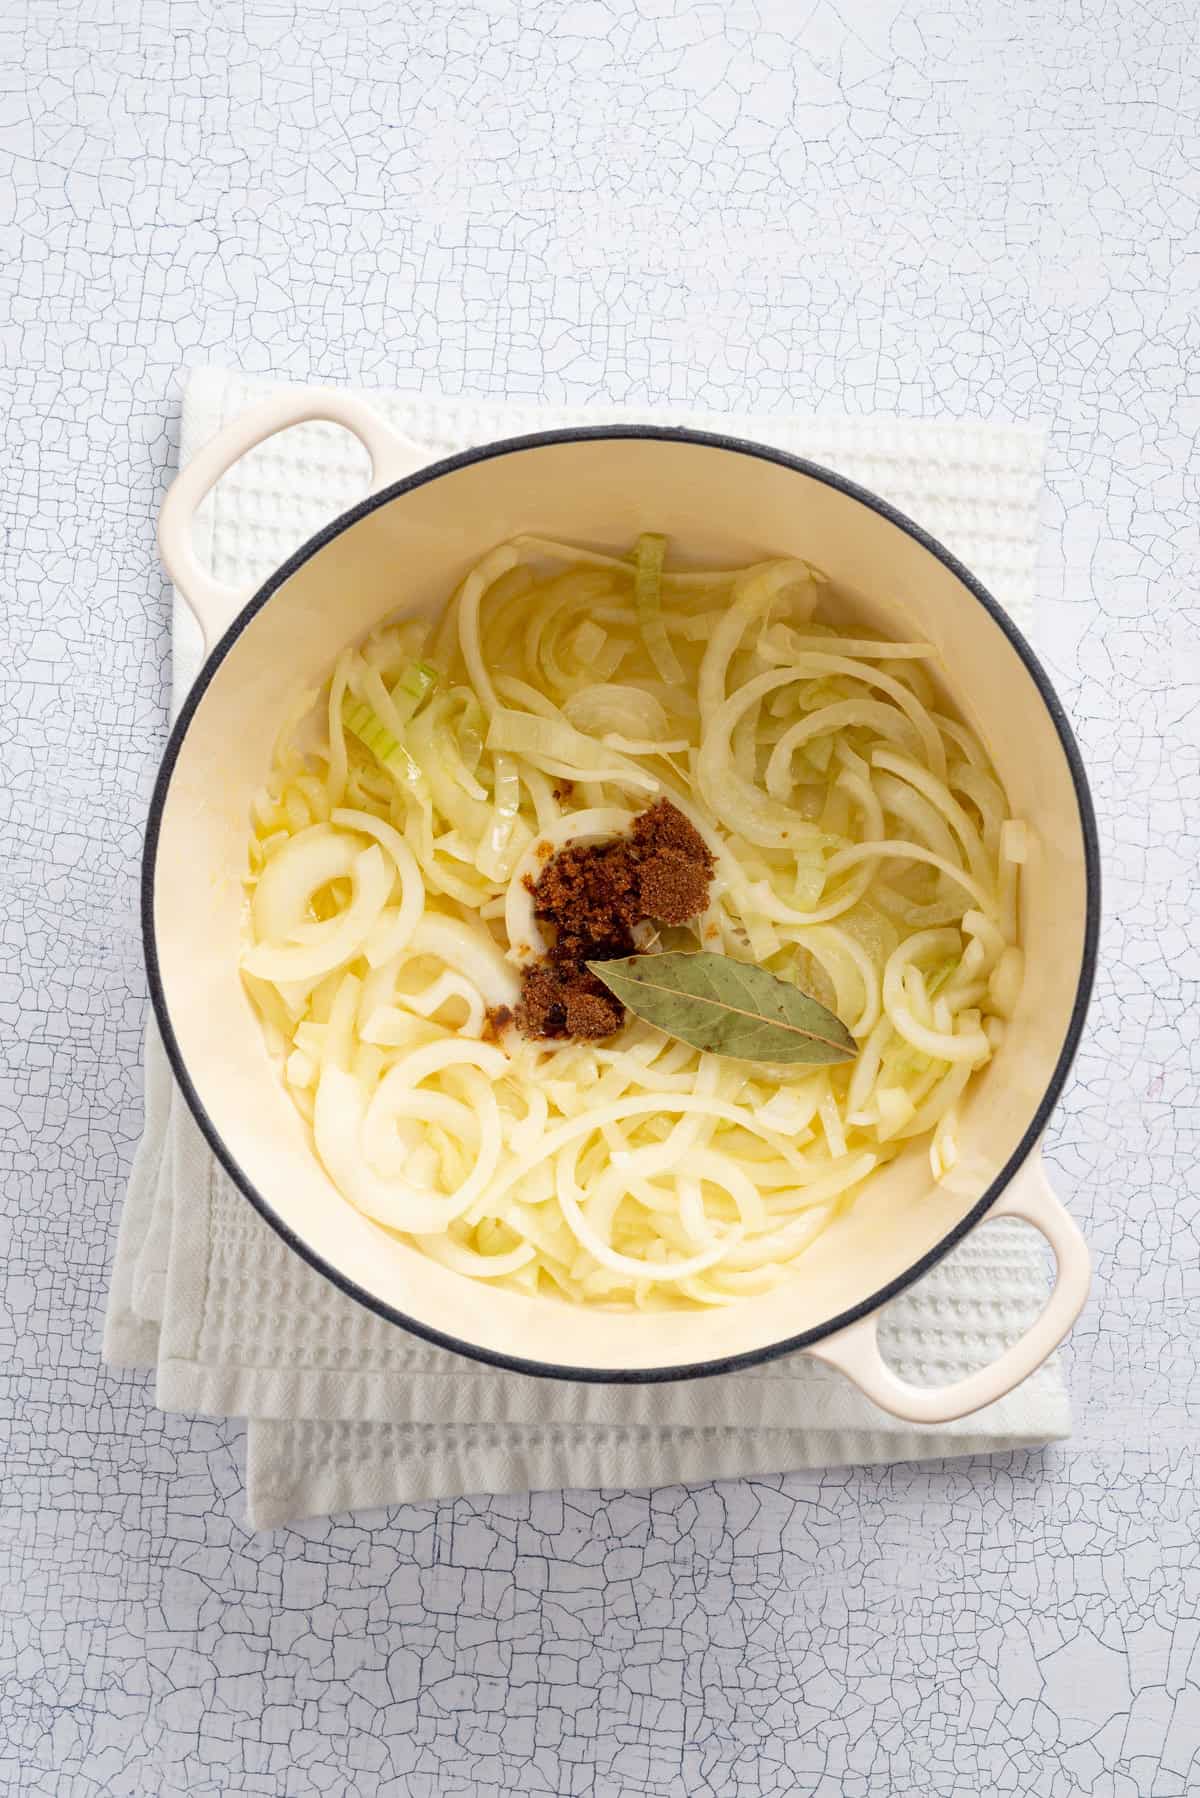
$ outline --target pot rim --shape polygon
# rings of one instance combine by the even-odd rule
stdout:
[[[811,1346],[874,1312],[921,1279],[982,1220],[1037,1145],[1063,1089],[1081,1039],[1095,976],[1100,922],[1100,855],[1096,818],[1081,754],[1061,701],[1028,640],[991,594],[945,546],[895,507],[839,473],[785,451],[734,436],[682,427],[643,425],[570,427],[498,439],[439,460],[367,497],[322,527],[263,582],[209,653],[171,729],[151,797],[140,876],[143,943],[152,1007],[173,1074],[207,1145],[236,1186],[288,1246],[339,1289],[376,1314],[435,1345],[479,1362],[525,1375],[604,1384],[648,1384],[705,1377],[765,1363]],[[158,956],[154,912],[157,849],[172,776],[187,731],[211,680],[251,621],[300,566],[365,517],[404,494],[455,471],[508,454],[597,439],[681,442],[761,459],[814,479],[868,508],[899,529],[944,565],[991,617],[1019,655],[1051,718],[1067,762],[1077,802],[1084,854],[1085,910],[1080,972],[1068,1027],[1044,1093],[1013,1154],[965,1217],[902,1274],[826,1323],[743,1353],[683,1365],[630,1369],[591,1368],[531,1360],[485,1349],[415,1319],[367,1291],[309,1247],[280,1216],[234,1160],[192,1080],[171,1024]]]

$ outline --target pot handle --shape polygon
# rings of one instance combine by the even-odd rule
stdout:
[[[162,563],[202,627],[206,649],[210,649],[256,589],[257,582],[235,587],[217,580],[198,563],[193,543],[193,520],[198,507],[215,484],[241,456],[276,433],[297,424],[317,420],[338,423],[354,433],[371,458],[370,494],[428,464],[431,455],[393,432],[369,403],[356,395],[331,388],[296,388],[284,389],[238,415],[205,444],[181,470],[164,498],[159,515],[158,542]]]
[[[927,1424],[948,1423],[999,1399],[1031,1375],[1063,1340],[1081,1312],[1090,1287],[1090,1257],[1081,1231],[1051,1189],[1038,1151],[1033,1154],[990,1210],[985,1221],[1007,1217],[1018,1217],[1039,1228],[1050,1244],[1057,1262],[1055,1283],[1043,1311],[1029,1329],[993,1363],[943,1388],[923,1388],[900,1379],[881,1358],[877,1337],[878,1313],[872,1312],[805,1351],[843,1373],[881,1409],[903,1420]]]

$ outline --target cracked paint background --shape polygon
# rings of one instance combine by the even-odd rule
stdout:
[[[16,0],[0,25],[0,281],[6,465],[0,496],[5,606],[0,1121],[7,1262],[0,1319],[0,1428],[4,1449],[0,1613],[0,1789],[33,1794],[714,1794],[1087,1794],[1166,1798],[1200,1789],[1196,825],[1200,786],[1196,426],[1200,425],[1200,86],[1192,8],[1182,1],[883,0],[866,7],[810,3],[324,4],[314,0]],[[139,1035],[146,1002],[135,908],[139,838],[166,717],[168,608],[152,527],[176,454],[181,368],[210,359],[284,376],[557,400],[1051,419],[1039,640],[1090,757],[1108,870],[1104,959],[1089,1034],[1049,1140],[1049,1161],[1095,1247],[1097,1290],[1068,1350],[1078,1430],[1057,1452],[659,1491],[462,1500],[250,1538],[242,1528],[236,1426],[158,1415],[144,1381],[99,1366],[100,1320],[119,1201],[140,1119]]]

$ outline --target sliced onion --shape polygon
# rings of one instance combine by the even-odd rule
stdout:
[[[403,1115],[421,1115],[420,1107],[437,1108],[441,1094],[417,1094],[422,1079],[455,1064],[474,1066],[494,1079],[508,1066],[501,1051],[489,1045],[454,1038],[419,1047],[396,1063],[369,1099],[363,1084],[335,1064],[323,1068],[317,1093],[314,1128],[318,1152],[332,1179],[357,1208],[390,1228],[414,1234],[440,1233],[467,1209],[491,1179],[500,1156],[502,1141],[499,1111],[489,1085],[480,1081],[468,1111],[478,1142],[475,1164],[468,1179],[448,1198],[431,1198],[427,1188],[415,1186],[399,1177],[385,1178],[373,1172],[366,1159],[365,1146]]]
[[[920,845],[900,839],[885,839],[878,842],[859,843],[837,853],[826,866],[830,877],[871,859],[884,856],[905,860],[919,861],[939,869],[966,890],[981,910],[988,912],[994,909],[994,900],[965,870]]]
[[[464,976],[481,994],[489,1007],[516,1006],[520,996],[520,981],[487,930],[438,913],[426,912],[406,946],[408,954],[434,956]]]
[[[903,1088],[885,1087],[876,1091],[875,1103],[879,1121],[878,1133],[880,1140],[886,1140],[895,1135],[903,1126],[911,1121],[915,1111],[915,1105],[909,1094]]]
[[[775,746],[769,759],[765,779],[766,790],[777,800],[786,800],[792,789],[791,761],[796,751],[827,733],[854,727],[865,727],[906,747],[912,746],[916,734],[910,722],[898,708],[879,702],[860,698],[843,701],[820,708],[806,715],[787,730]]]
[[[954,798],[945,782],[937,778],[908,755],[885,749],[873,751],[872,764],[906,781],[918,792],[946,819],[961,844],[971,871],[981,885],[988,880],[989,861],[980,834],[963,809]]]
[[[957,1101],[965,1089],[975,1070],[975,1064],[965,1060],[951,1065],[937,1082],[906,1124],[895,1132],[896,1140],[910,1139],[924,1134],[935,1127],[937,1123]]]
[[[334,829],[330,824],[315,824],[295,834],[275,852],[265,866],[254,890],[251,912],[255,936],[259,941],[284,944],[298,924],[307,919],[309,904],[314,894],[332,881],[350,876],[363,843]]]
[[[362,1007],[358,1027],[360,1039],[365,1043],[390,1048],[411,1046],[416,1041],[425,1040],[427,1034],[424,1018],[409,1009],[393,1003],[380,1003]]]
[[[605,734],[600,740],[606,748],[626,756],[644,756],[657,755],[666,757],[687,752],[690,746],[687,738],[661,739],[632,738],[611,732]]]
[[[425,908],[425,887],[417,859],[404,837],[392,826],[370,813],[342,808],[333,813],[334,823],[375,837],[395,863],[402,887],[401,905],[394,913],[381,916],[367,943],[367,957],[372,967],[397,953],[409,940]]]
[[[585,1217],[580,1202],[582,1196],[574,1177],[574,1165],[578,1155],[574,1144],[561,1151],[557,1164],[557,1196],[565,1221],[580,1244],[592,1258],[611,1271],[636,1279],[660,1282],[689,1278],[722,1260],[740,1242],[743,1233],[740,1225],[733,1227],[727,1234],[711,1243],[695,1256],[683,1261],[659,1263],[630,1257],[613,1250],[592,1228]]]
[[[881,1003],[880,979],[874,962],[864,947],[847,931],[834,924],[825,924],[798,930],[791,934],[798,945],[808,950],[824,967],[836,990],[838,1016],[855,1018],[847,1026],[855,1038],[860,1040],[869,1034],[878,1019]],[[862,993],[862,1005],[856,1016],[851,1010],[845,977],[848,968],[852,969]]]
[[[603,787],[610,786],[637,793],[644,802],[661,791],[662,783],[655,777],[630,770],[626,764],[616,765],[617,758],[614,753],[612,766],[593,769],[583,769],[572,763],[558,761],[548,757],[532,755],[528,758],[533,766],[560,782],[565,782],[580,789],[593,805],[603,803]]]
[[[460,974],[447,970],[442,973],[421,992],[404,995],[404,1004],[424,1018],[433,1018],[443,1005],[454,999],[463,1001],[468,1009],[466,1021],[459,1027],[458,1034],[475,1037],[481,1036],[485,1023],[486,1005],[478,987]]]
[[[311,980],[334,970],[361,953],[372,928],[382,912],[392,884],[392,875],[380,847],[374,845],[357,855],[350,870],[354,893],[346,909],[328,922],[319,942],[293,945],[265,943],[254,946],[243,955],[242,965],[248,972],[271,981]]]
[[[732,1270],[750,1269],[770,1260],[788,1260],[808,1244],[811,1226],[810,1213],[862,1182],[879,1163],[880,1156],[869,1151],[847,1157],[844,1161],[827,1166],[826,1172],[788,1196],[797,1206],[796,1215],[780,1228],[748,1238],[745,1242],[732,1248],[723,1260],[722,1267]]]
[[[923,795],[886,771],[875,771],[871,780],[886,816],[895,823],[884,830],[883,835],[895,838],[909,837],[940,856],[947,862],[958,865],[963,859],[959,848],[943,816]]]
[[[760,564],[744,571],[735,582],[730,603],[718,620],[710,636],[699,673],[698,696],[702,716],[706,718],[724,702],[729,665],[750,623],[765,612],[780,592],[790,585],[809,580],[810,572],[805,564],[796,560],[784,560]],[[812,607],[817,602],[815,589],[812,594]]]
[[[607,644],[607,632],[592,620],[586,620],[575,629],[570,641],[571,654],[586,668],[593,666]]]
[[[622,760],[611,748],[588,737],[568,724],[523,712],[500,708],[493,714],[487,737],[487,747],[528,756],[540,765],[571,779],[614,780],[646,792],[656,792],[661,784],[655,777]]]
[[[906,1005],[898,1005],[888,1012],[897,1034],[923,1053],[941,1061],[973,1063],[987,1061],[991,1052],[990,1045],[982,1030],[948,1033],[929,1028],[922,1024]]]
[[[989,977],[988,992],[992,1009],[1003,1018],[1011,1018],[1016,1008],[1023,979],[1024,967],[1024,956],[1020,948],[1011,944],[1003,952]]]
[[[362,1148],[362,1131],[369,1101],[364,1087],[352,1075],[332,1065],[323,1069],[317,1090],[313,1122],[315,1142],[319,1156],[333,1182],[356,1209],[391,1228],[415,1234],[442,1232],[470,1204],[473,1190],[464,1201],[431,1198],[427,1187],[373,1173],[367,1163]]]
[[[770,626],[755,645],[758,653],[764,661],[780,664],[790,662],[804,652],[827,650],[835,645],[839,654],[868,661],[889,659],[918,660],[935,656],[937,652],[932,644],[925,642],[899,642],[866,638],[846,638],[835,632],[825,635],[805,635],[784,623]]]
[[[439,696],[421,710],[406,728],[408,745],[427,781],[436,810],[473,845],[482,840],[492,821],[490,807],[486,801],[468,789],[477,785],[469,775],[453,740],[447,717],[455,702],[453,692]]]
[[[530,1243],[525,1242],[508,1251],[492,1255],[482,1254],[455,1241],[447,1235],[422,1235],[417,1237],[419,1247],[432,1258],[453,1271],[473,1278],[496,1279],[512,1274],[534,1260],[537,1251]]]
[[[384,1105],[377,1105],[375,1099],[368,1105],[361,1132],[362,1151],[371,1169],[384,1176],[405,1175],[415,1146],[403,1138],[395,1128],[397,1122],[408,1121],[425,1126],[436,1125],[460,1143],[478,1144],[480,1131],[480,1120],[470,1106],[446,1094],[419,1088],[392,1091]]]
[[[502,544],[495,549],[467,575],[458,597],[458,620],[459,644],[471,683],[485,712],[490,714],[496,706],[496,697],[485,664],[480,637],[480,604],[488,588],[503,575],[515,567],[519,559],[519,551],[511,544]]]
[[[729,1155],[714,1151],[697,1153],[688,1162],[687,1179],[701,1185],[709,1183],[725,1191],[734,1201],[742,1225],[748,1233],[766,1228],[767,1218],[761,1193],[747,1172]]]
[[[771,691],[800,678],[793,669],[784,669],[760,675],[705,713],[701,742],[695,765],[697,785],[712,815],[735,823],[738,834],[749,842],[766,847],[783,847],[821,834],[799,812],[766,796],[755,783],[736,773],[730,739],[739,719]]]

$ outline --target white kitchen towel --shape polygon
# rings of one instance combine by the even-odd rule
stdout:
[[[987,1411],[945,1427],[908,1426],[883,1415],[837,1374],[799,1355],[733,1376],[656,1386],[570,1384],[503,1373],[430,1346],[371,1314],[324,1281],[280,1241],[219,1170],[174,1087],[152,1026],[146,1044],[146,1123],[122,1215],[105,1336],[105,1355],[115,1365],[156,1366],[158,1401],[164,1408],[248,1417],[248,1515],[253,1526],[442,1495],[569,1486],[646,1486],[806,1467],[991,1452],[1061,1439],[1069,1432],[1069,1406],[1057,1360]],[[1042,435],[1028,427],[877,419],[790,420],[671,414],[668,421],[735,431],[834,465],[918,517],[957,552],[1027,625],[1033,588]],[[999,1223],[976,1232],[923,1281],[888,1307],[881,1332],[889,1358],[909,1379],[942,1383],[988,1362],[1025,1328],[1045,1300],[1045,1258],[1040,1238],[1020,1224]],[[366,481],[366,455],[338,428],[311,424],[281,435],[243,459],[202,509],[201,534],[215,572],[239,583],[264,576],[322,522],[354,501]],[[485,439],[554,425],[644,419],[646,413],[611,409],[547,409],[375,392],[370,398],[402,433],[437,456]],[[208,369],[192,375],[185,394],[181,461],[238,412],[272,389],[270,383]],[[198,669],[201,640],[179,599],[175,607],[175,707]]]

